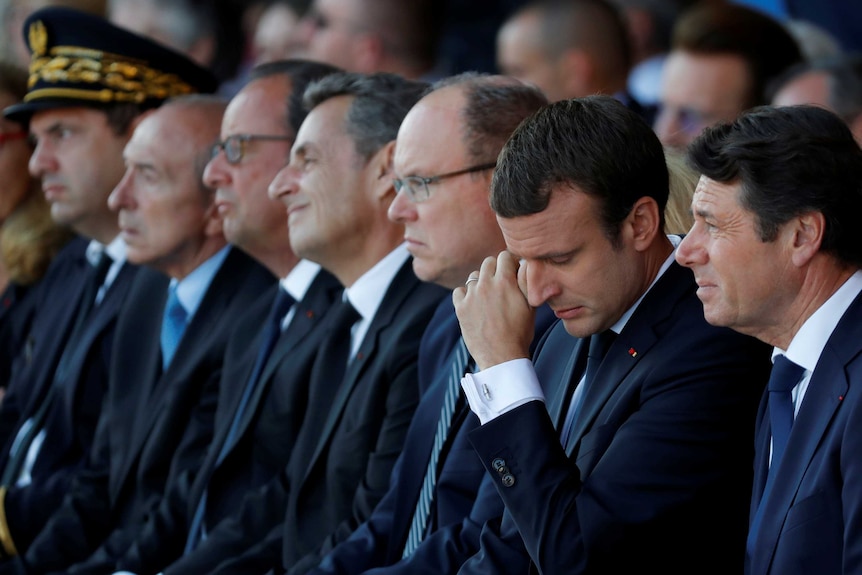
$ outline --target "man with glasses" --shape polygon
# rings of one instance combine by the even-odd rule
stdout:
[[[413,79],[427,78],[434,73],[443,12],[434,0],[412,0],[406,3],[402,0],[314,0],[306,15],[300,23],[300,48],[309,59],[329,63],[349,71],[362,73],[389,72]]]
[[[448,297],[440,305],[425,334],[420,349],[419,383],[423,393],[410,427],[404,449],[390,480],[388,491],[366,522],[345,540],[345,534],[333,534],[321,551],[306,556],[287,572],[291,574],[358,574],[374,568],[382,573],[453,572],[478,546],[478,534],[485,519],[502,514],[502,500],[490,489],[487,500],[475,501],[484,470],[467,442],[467,432],[479,425],[460,393],[459,379],[472,362],[463,346],[452,302]],[[418,278],[452,289],[463,284],[469,273],[487,256],[504,249],[503,238],[488,201],[494,159],[519,122],[547,103],[540,91],[507,77],[466,74],[441,81],[410,110],[399,130],[393,164],[397,194],[389,210],[389,218],[405,226],[405,237]],[[535,322],[534,341],[549,326],[554,316],[543,306]]]
[[[705,128],[720,121],[731,121],[741,112],[751,107],[768,103],[766,89],[769,82],[803,59],[793,37],[776,21],[747,7],[729,3],[702,3],[684,14],[675,25],[671,50],[664,67],[661,92],[661,106],[654,127],[662,143],[667,147],[683,149]]]
[[[384,493],[418,401],[417,370],[420,338],[446,291],[416,278],[403,242],[403,227],[387,219],[387,209],[395,195],[391,177],[392,154],[400,122],[427,86],[389,74],[342,74],[329,75],[308,87],[303,98],[310,110],[297,135],[289,163],[272,182],[271,195],[282,200],[287,208],[291,244],[297,253],[318,263],[338,277],[346,290],[326,321],[331,333],[323,343],[309,385],[308,412],[287,466],[274,480],[245,499],[240,513],[216,526],[191,554],[165,569],[164,575],[281,572],[296,559],[317,549],[335,534],[348,533],[366,518]]]
[[[298,61],[279,61],[260,65],[252,71],[248,82],[229,103],[222,122],[221,140],[212,147],[212,156],[204,172],[204,182],[215,190],[215,201],[227,240],[256,259],[282,281],[247,311],[244,318],[236,324],[225,354],[212,439],[199,472],[182,475],[171,485],[151,519],[138,531],[136,540],[116,563],[116,569],[139,573],[156,573],[174,561],[223,519],[235,513],[244,495],[276,475],[286,464],[305,414],[308,377],[323,334],[318,326],[342,288],[335,278],[315,264],[297,257],[290,246],[286,212],[281,204],[268,198],[267,189],[273,177],[288,159],[291,145],[305,114],[300,95],[311,81],[336,71],[328,65]]]
[[[109,388],[90,456],[74,478],[62,505],[52,515],[23,558],[29,573],[65,571],[78,574],[113,568],[109,557],[130,542],[145,519],[151,504],[184,469],[194,473],[212,432],[212,411],[227,341],[235,324],[275,281],[274,276],[241,251],[227,245],[214,203],[214,191],[204,186],[201,176],[227,102],[215,96],[193,96],[170,100],[141,121],[123,152],[127,170],[109,197],[108,206],[117,213],[130,262],[148,267],[138,272],[118,321],[110,366]]]

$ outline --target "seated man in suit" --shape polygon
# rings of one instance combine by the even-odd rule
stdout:
[[[124,151],[126,173],[109,198],[109,206],[118,213],[122,237],[126,245],[129,261],[152,269],[139,271],[117,324],[107,399],[103,407],[94,445],[85,467],[75,475],[66,499],[31,545],[24,559],[29,573],[57,571],[81,572],[84,566],[74,566],[99,548],[99,555],[114,553],[128,545],[132,526],[137,527],[177,473],[196,469],[212,434],[212,419],[225,346],[235,323],[276,279],[244,253],[227,245],[214,201],[214,192],[202,184],[201,176],[226,103],[214,97],[195,96],[173,99],[141,120]],[[161,294],[154,302],[151,293]]]
[[[401,449],[420,392],[416,380],[419,341],[434,311],[446,292],[441,287],[422,282],[415,276],[407,249],[402,245],[403,227],[387,219],[387,210],[395,195],[390,174],[395,138],[402,119],[427,86],[389,74],[370,75],[334,73],[309,85],[303,97],[309,112],[296,137],[289,165],[281,170],[272,184],[286,204],[291,245],[297,255],[318,263],[345,285],[344,298],[327,314],[327,333],[312,370],[304,420],[288,463],[280,475],[245,500],[240,511],[204,533],[197,531],[184,557],[164,570],[165,575],[210,573],[263,572],[281,564],[282,544],[295,546],[290,556],[300,557],[317,548],[331,532],[350,532],[363,522],[385,492],[394,463]]]
[[[768,350],[755,339],[708,325],[700,315],[693,274],[673,261],[676,237],[662,233],[662,215],[668,192],[668,178],[662,146],[646,122],[610,97],[596,96],[551,104],[521,124],[501,152],[490,195],[508,250],[485,261],[453,295],[464,338],[481,371],[466,375],[462,383],[471,407],[483,423],[469,436],[506,508],[501,520],[486,523],[479,552],[462,565],[462,573],[526,573],[531,560],[541,573],[738,572],[743,564],[752,452],[750,431],[768,368]],[[536,350],[534,364],[527,360],[535,305],[549,304],[559,319]]]
[[[506,247],[496,219],[487,201],[496,157],[519,122],[548,102],[538,89],[509,78],[468,73],[440,81],[408,113],[399,130],[393,163],[397,194],[388,212],[391,219],[405,226],[405,240],[413,258],[413,268],[419,278],[452,289],[462,284],[468,273],[486,257]],[[479,424],[460,395],[460,379],[471,361],[464,350],[451,300],[444,299],[426,331],[420,348],[419,383],[423,393],[409,430],[402,455],[393,472],[389,490],[368,519],[345,542],[341,533],[329,535],[322,549],[299,560],[285,558],[285,566],[295,562],[289,573],[359,574],[373,568],[388,567],[383,571],[411,573],[418,561],[441,572],[452,572],[464,559],[452,561],[444,550],[454,538],[468,539],[471,532],[476,546],[483,521],[467,518],[485,470],[467,441],[467,432]],[[535,328],[537,337],[549,326],[553,317],[546,306],[537,316]],[[494,494],[497,504],[494,515],[502,514],[502,501]]]
[[[755,474],[745,573],[761,575],[842,574],[859,572],[862,565],[860,454],[862,447],[862,354],[862,231],[857,222],[862,207],[862,151],[846,124],[837,115],[817,107],[799,106],[787,108],[763,108],[741,116],[737,121],[708,130],[690,146],[689,157],[702,176],[692,202],[695,224],[676,252],[677,261],[693,270],[707,321],[754,336],[774,347],[772,375],[757,418],[755,441]]]
[[[126,298],[136,267],[127,263],[116,215],[108,209],[107,198],[124,173],[122,152],[143,112],[158,106],[166,97],[215,90],[213,75],[171,50],[111,25],[101,18],[67,9],[49,8],[33,13],[25,23],[24,33],[32,53],[30,88],[24,102],[4,109],[4,115],[28,124],[36,143],[29,170],[40,179],[54,220],[70,227],[81,236],[56,257],[39,289],[38,310],[22,354],[15,361],[10,385],[0,410],[0,556],[24,553],[50,514],[59,507],[73,474],[89,453],[108,380],[108,364],[118,310]],[[123,70],[124,80],[119,82],[116,70]]]
[[[297,257],[290,246],[286,212],[280,202],[268,198],[268,186],[289,155],[290,147],[306,113],[302,105],[302,93],[309,82],[336,71],[328,65],[295,60],[268,63],[252,69],[246,85],[230,100],[222,121],[221,138],[204,170],[204,182],[215,190],[215,200],[227,239],[281,278],[280,284],[258,299],[234,325],[224,359],[212,441],[198,473],[181,473],[170,485],[158,508],[135,533],[135,541],[115,563],[117,568],[136,573],[156,573],[183,555],[193,521],[207,531],[237,510],[244,494],[273,478],[286,464],[305,414],[309,373],[320,344],[322,319],[342,289],[337,280],[317,264]]]

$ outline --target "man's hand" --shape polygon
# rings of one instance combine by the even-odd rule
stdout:
[[[497,258],[489,257],[485,259],[479,271],[472,272],[464,287],[456,288],[453,293],[453,301],[463,337],[471,355],[481,370],[514,359],[529,358],[529,347],[533,338],[535,313],[528,303],[518,279],[518,261],[509,253],[503,250]]]

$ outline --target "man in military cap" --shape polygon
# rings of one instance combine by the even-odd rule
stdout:
[[[211,73],[165,47],[114,26],[102,18],[68,9],[49,8],[33,13],[24,23],[24,34],[31,54],[30,87],[23,103],[4,109],[5,116],[28,123],[36,144],[29,170],[40,179],[54,219],[80,234],[57,258],[40,288],[38,312],[22,354],[15,360],[7,394],[0,408],[0,555],[13,556],[24,552],[50,513],[59,506],[71,477],[89,451],[106,387],[107,368],[118,311],[122,305],[140,305],[139,301],[125,297],[137,268],[127,263],[116,216],[108,209],[107,198],[124,173],[123,149],[143,114],[174,95],[214,91],[217,83]]]

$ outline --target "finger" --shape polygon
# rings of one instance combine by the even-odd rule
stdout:
[[[528,281],[527,264],[523,259],[519,263],[518,271],[517,273],[518,285],[521,291],[525,298],[528,298]]]
[[[496,273],[497,263],[497,258],[488,256],[484,259],[479,272],[480,284],[484,278],[493,279]]]
[[[517,260],[507,251],[501,251],[497,258],[497,275],[502,277],[517,278]]]
[[[453,305],[457,308],[466,296],[466,289],[463,287],[458,287],[453,290],[452,295]]]

